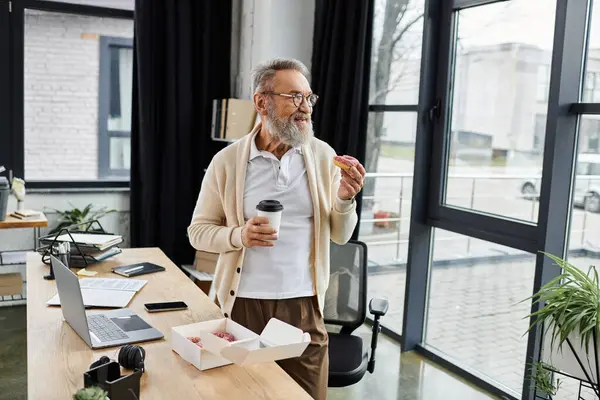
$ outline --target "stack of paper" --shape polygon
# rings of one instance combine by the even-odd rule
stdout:
[[[80,287],[83,289],[92,289],[113,290],[132,291],[136,292],[140,290],[144,287],[148,280],[131,279],[109,278],[85,278],[80,280]]]
[[[135,294],[145,286],[148,280],[103,278],[82,278],[79,282],[85,307],[100,307],[119,308],[126,307]],[[60,299],[58,294],[57,294],[46,303],[51,306],[60,305]]]
[[[72,242],[71,238],[81,248],[85,248],[94,251],[104,251],[122,242],[123,240],[121,235],[98,234],[90,233],[71,233],[70,235],[65,233],[66,234],[61,235],[56,238],[56,242]],[[53,238],[49,238],[51,241]]]
[[[112,247],[108,249],[103,251],[91,252],[84,252],[84,255],[78,254],[76,247],[72,246],[71,249],[71,260],[77,260],[83,262],[83,257],[89,262],[99,262],[107,259],[113,256],[121,253],[121,249],[118,247]]]

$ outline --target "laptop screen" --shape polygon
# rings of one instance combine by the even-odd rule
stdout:
[[[58,293],[60,299],[61,309],[64,317],[67,322],[90,347],[92,346],[87,319],[83,300],[78,278],[75,274],[58,259],[51,255],[51,261],[55,276]]]

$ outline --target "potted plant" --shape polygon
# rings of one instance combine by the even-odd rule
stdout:
[[[98,219],[108,214],[118,211],[114,209],[109,210],[106,206],[95,209],[93,204],[88,204],[84,209],[79,209],[69,202],[72,208],[73,209],[62,211],[51,208],[49,209],[60,215],[59,224],[48,233],[51,234],[58,232],[63,228],[71,225],[83,223],[84,222]],[[87,230],[87,225],[82,225],[76,230]]]
[[[73,400],[108,400],[108,393],[98,387],[91,387],[80,389],[77,393],[73,395]]]
[[[600,292],[598,274],[595,266],[590,266],[586,273],[564,260],[551,254],[542,253],[552,260],[562,269],[560,275],[541,287],[539,291],[524,301],[531,300],[542,305],[538,311],[527,316],[534,318],[529,330],[535,326],[542,328],[544,348],[543,352],[544,364],[537,367],[555,371],[559,371],[590,383],[599,399],[600,391],[598,387],[600,342]]]
[[[553,400],[553,395],[555,397],[562,383],[561,379],[557,378],[555,383],[553,377],[553,373],[556,372],[553,367],[543,362],[539,362],[537,363],[529,364],[532,371],[532,378],[535,384],[536,389],[539,393],[539,394],[547,396],[548,400]]]

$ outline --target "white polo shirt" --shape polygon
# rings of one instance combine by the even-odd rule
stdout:
[[[292,147],[280,160],[270,152],[258,150],[254,137],[251,142],[251,149],[246,174],[243,201],[244,217],[246,221],[257,214],[256,206],[260,201],[270,199],[279,201],[284,207],[278,238],[273,247],[252,247],[246,249],[242,269],[237,297],[263,299],[280,299],[302,297],[315,295],[310,260],[313,229],[313,205],[304,160],[301,149]]]

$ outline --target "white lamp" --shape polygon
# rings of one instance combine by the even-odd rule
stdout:
[[[17,200],[17,210],[20,211],[24,210],[24,201],[26,192],[25,185],[25,181],[21,179],[17,178],[13,178],[12,183],[12,187],[11,189]]]

